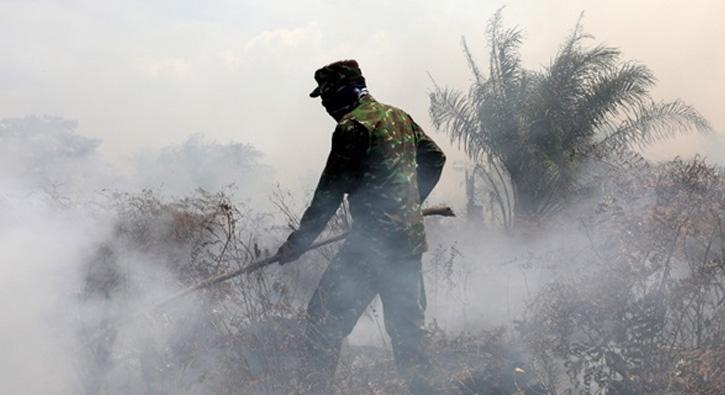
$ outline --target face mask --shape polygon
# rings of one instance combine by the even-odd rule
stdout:
[[[346,85],[338,88],[334,91],[329,93],[326,93],[321,96],[322,100],[322,104],[326,110],[334,119],[339,121],[343,116],[354,109],[359,103],[359,98],[367,94],[368,94],[366,86],[354,85]]]

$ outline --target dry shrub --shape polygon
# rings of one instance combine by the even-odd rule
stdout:
[[[538,361],[549,367],[540,369],[549,379],[550,387],[564,393],[662,393],[667,390],[670,376],[684,350],[714,347],[722,342],[725,325],[725,240],[722,223],[725,213],[725,179],[720,170],[697,159],[691,161],[676,160],[653,168],[645,167],[619,172],[603,188],[606,193],[597,210],[582,222],[582,228],[591,241],[584,251],[576,250],[559,256],[559,279],[543,288],[531,303],[528,317],[519,327],[523,338],[535,352]],[[561,376],[567,377],[569,384],[561,385]]]
[[[294,369],[295,357],[294,350],[299,341],[299,290],[294,291],[300,270],[293,267],[288,270],[274,269],[231,280],[189,297],[194,304],[182,301],[153,314],[150,320],[141,321],[133,315],[122,316],[112,323],[105,317],[95,329],[107,335],[90,345],[91,355],[104,354],[103,361],[92,357],[93,375],[110,376],[107,381],[91,385],[92,391],[113,393],[127,387],[157,393],[280,393],[289,390],[293,375],[279,373]],[[164,203],[149,190],[137,195],[114,195],[115,207],[119,218],[113,238],[99,248],[98,254],[89,261],[84,300],[91,302],[103,299],[118,305],[132,304],[136,292],[149,292],[143,287],[156,288],[152,282],[133,284],[134,278],[126,274],[139,268],[128,265],[129,257],[142,259],[143,265],[158,266],[167,277],[159,279],[177,289],[193,285],[207,278],[239,267],[268,254],[259,244],[256,237],[275,231],[267,216],[255,214],[232,203],[226,193],[211,194],[201,191],[194,197]],[[149,336],[122,346],[116,339],[128,326],[148,325]],[[141,370],[137,382],[127,376],[124,384],[114,383],[113,373],[117,371]],[[127,319],[140,321],[126,324]]]
[[[149,191],[133,195],[114,195],[114,206],[119,219],[113,238],[98,248],[98,253],[89,261],[84,300],[88,303],[104,301],[106,308],[103,318],[85,329],[84,336],[99,332],[87,346],[88,368],[86,373],[89,393],[151,392],[156,393],[230,393],[273,394],[304,393],[295,375],[303,332],[303,310],[326,260],[335,254],[335,245],[306,256],[301,261],[281,268],[275,265],[248,276],[240,276],[191,297],[191,304],[182,301],[136,323],[126,323],[128,316],[114,314],[112,306],[132,304],[137,294],[154,283],[132,284],[127,256],[142,257],[143,265],[161,267],[168,276],[158,279],[179,288],[192,285],[211,276],[237,268],[269,254],[265,246],[276,246],[289,227],[295,227],[297,219],[288,204],[290,197],[279,192],[274,199],[287,224],[278,226],[271,217],[232,203],[225,193],[210,194],[201,191],[194,197],[165,202]],[[446,392],[468,394],[528,388],[530,377],[516,376],[513,361],[523,361],[509,352],[514,346],[505,345],[503,331],[483,332],[450,337],[434,324],[431,328],[431,353],[436,361],[435,380]],[[405,385],[396,372],[390,351],[377,347],[345,344],[334,386],[339,394],[392,394],[405,392]],[[454,268],[459,252],[452,247],[438,249],[428,262],[440,283],[452,286],[459,273]],[[336,234],[346,229],[349,219],[344,205],[326,232]],[[126,326],[141,325],[146,333],[130,342],[124,340]],[[369,310],[368,314],[377,320],[377,314]]]
[[[681,353],[680,358],[675,367],[671,373],[670,382],[668,393],[675,394],[681,393],[690,394],[720,394],[725,393],[725,343],[718,346],[706,347]]]

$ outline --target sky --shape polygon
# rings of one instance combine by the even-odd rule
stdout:
[[[0,0],[0,118],[47,114],[78,120],[78,134],[102,140],[100,151],[109,158],[119,159],[135,155],[140,150],[180,143],[196,133],[211,141],[251,143],[264,153],[265,162],[274,167],[276,180],[293,188],[316,178],[325,160],[334,123],[317,101],[306,96],[314,86],[313,70],[332,61],[345,58],[358,59],[374,97],[407,110],[447,151],[453,163],[464,162],[465,156],[447,144],[445,135],[432,129],[428,113],[428,93],[432,87],[428,72],[442,85],[465,89],[471,80],[459,42],[464,35],[480,63],[486,62],[485,23],[504,4],[504,23],[522,28],[526,34],[521,53],[527,68],[545,67],[582,12],[584,28],[599,41],[621,48],[625,58],[647,64],[659,79],[653,96],[664,101],[679,98],[696,107],[719,130],[725,129],[725,114],[720,109],[719,97],[725,85],[725,24],[721,23],[725,2],[717,0],[665,1],[650,0],[426,1],[354,1],[332,0],[293,1],[91,0]],[[725,141],[720,135],[709,138],[690,136],[652,147],[647,154],[655,160],[701,152],[713,157],[720,155],[715,142]],[[457,166],[447,166],[444,183],[456,179]]]

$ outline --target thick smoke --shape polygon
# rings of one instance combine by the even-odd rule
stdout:
[[[51,193],[66,191],[74,193],[80,193],[112,186],[116,181],[110,170],[98,155],[97,150],[101,142],[75,133],[77,122],[56,117],[42,116],[31,116],[23,118],[7,119],[0,121],[0,138],[2,142],[0,149],[0,174],[2,182],[8,184],[2,187],[7,195],[22,191],[44,191]]]
[[[82,263],[87,257],[87,251],[92,250],[108,230],[107,225],[82,210],[57,207],[58,202],[40,193],[33,194],[19,189],[13,189],[23,197],[4,195],[1,205],[0,235],[2,310],[4,315],[0,329],[3,356],[0,360],[4,377],[0,388],[3,393],[21,393],[34,394],[51,393],[70,394],[82,391],[81,380],[76,369],[79,363],[74,320],[78,314],[77,291],[82,285]]]
[[[299,390],[295,375],[304,307],[323,269],[335,252],[335,245],[306,255],[298,262],[238,278],[160,309],[153,309],[160,300],[205,279],[268,256],[295,224],[310,194],[291,194],[269,181],[275,171],[255,147],[239,143],[219,144],[195,135],[178,144],[141,152],[127,160],[111,164],[98,152],[102,141],[76,134],[77,123],[60,118],[34,116],[0,121],[0,248],[4,318],[0,330],[3,353],[0,368],[9,378],[0,382],[2,393],[287,393]],[[680,365],[696,371],[684,350],[703,356],[722,341],[723,319],[723,171],[698,158],[651,164],[634,152],[611,152],[608,158],[584,162],[575,177],[581,194],[544,222],[510,225],[479,201],[457,209],[459,219],[427,219],[430,251],[424,256],[429,325],[437,380],[446,383],[453,393],[508,391],[657,392],[670,385],[691,386],[688,376],[669,377]],[[394,370],[379,302],[375,301],[346,343],[335,385],[338,393],[400,393],[402,386]],[[346,231],[349,218],[343,206],[322,237]],[[445,202],[461,197],[439,192],[434,199]],[[469,191],[484,201],[490,190]]]
[[[139,187],[162,190],[167,196],[183,196],[191,194],[198,188],[210,191],[216,191],[230,185],[236,186],[236,196],[245,199],[258,198],[254,201],[259,201],[260,192],[271,187],[269,180],[272,174],[272,169],[262,163],[262,154],[251,145],[239,143],[222,144],[206,142],[201,134],[195,134],[181,144],[165,147],[157,151],[145,151],[139,154],[133,164],[133,183]]]
[[[5,322],[0,337],[4,342],[3,367],[11,379],[3,381],[3,393],[136,393],[150,390],[180,393],[210,393],[228,388],[236,365],[242,360],[250,373],[263,377],[270,374],[267,350],[293,359],[275,362],[281,368],[294,364],[295,347],[284,346],[301,333],[297,318],[334,248],[308,254],[303,261],[283,270],[269,268],[261,285],[258,280],[238,279],[233,285],[251,290],[228,301],[230,289],[223,287],[201,299],[192,296],[162,312],[152,310],[153,305],[180,289],[269,252],[286,233],[284,222],[294,223],[307,197],[296,197],[274,189],[266,179],[272,172],[259,152],[249,145],[207,143],[198,135],[181,144],[141,153],[128,163],[110,165],[97,150],[102,142],[76,134],[76,122],[54,117],[29,117],[2,121],[3,184],[1,233]],[[508,325],[521,310],[519,269],[505,269],[507,280],[501,283],[501,270],[491,263],[515,257],[515,247],[494,232],[484,245],[476,241],[445,236],[456,225],[431,219],[429,236],[433,250],[428,254],[429,321],[449,333]],[[385,350],[389,343],[383,328],[381,307],[377,301],[365,314],[349,342],[362,350]],[[276,203],[276,213],[268,214],[243,203],[267,195]],[[340,216],[331,227],[330,233],[344,231],[344,218]],[[370,360],[390,361],[389,351]],[[487,303],[505,293],[506,303]],[[235,377],[248,386],[249,376]],[[354,369],[343,360],[340,370]],[[346,383],[356,389],[359,382]],[[220,329],[229,324],[237,329]],[[200,187],[210,193],[194,191]]]
[[[151,388],[178,393],[181,387],[188,393],[206,393],[203,382],[154,385],[148,376],[153,368],[118,362],[143,360],[144,347],[167,346],[171,330],[179,331],[179,327],[164,324],[164,315],[151,314],[151,307],[183,286],[173,265],[184,264],[192,252],[182,240],[174,244],[180,230],[167,223],[180,218],[154,217],[158,193],[152,191],[163,188],[165,197],[206,196],[199,188],[215,191],[225,190],[241,202],[263,195],[271,170],[261,163],[262,155],[249,145],[205,143],[199,136],[193,136],[183,144],[145,152],[127,163],[112,167],[97,151],[101,141],[84,137],[75,132],[78,123],[60,118],[32,116],[0,121],[0,254],[4,317],[0,326],[0,336],[3,352],[0,364],[3,374],[0,392],[32,394],[118,393],[141,393]],[[192,297],[175,305],[176,316],[197,323],[197,306]],[[214,359],[215,351],[209,351],[202,357]],[[118,171],[123,167],[131,168],[130,172]],[[198,377],[187,371],[187,377]]]
[[[221,393],[239,389],[245,393],[274,393],[297,389],[293,372],[297,365],[304,307],[335,246],[305,255],[300,262],[244,276],[156,311],[156,303],[185,287],[270,254],[295,223],[307,199],[274,189],[264,178],[272,172],[259,152],[247,145],[206,143],[198,135],[181,144],[141,154],[131,162],[132,172],[117,172],[97,151],[100,142],[75,134],[75,123],[47,116],[2,121],[3,192],[0,201],[0,245],[4,318],[0,332],[4,352],[0,364],[8,379],[2,381],[2,393]],[[619,163],[585,165],[578,179],[594,187],[587,196],[544,224],[522,226],[523,233],[504,229],[494,215],[476,214],[458,206],[459,219],[427,219],[430,251],[424,256],[429,325],[439,380],[466,394],[461,388],[577,388],[571,383],[594,381],[588,388],[638,388],[668,381],[661,377],[669,368],[658,345],[667,342],[694,349],[717,341],[717,329],[723,326],[717,284],[702,280],[720,275],[722,235],[714,225],[720,216],[722,182],[718,170],[698,160],[651,165],[636,156],[615,158]],[[362,388],[384,388],[389,394],[402,391],[393,367],[379,302],[374,303],[361,319],[345,347],[335,385],[339,393],[357,393]],[[620,364],[641,364],[644,380],[628,379]],[[326,236],[344,231],[347,220],[343,209],[329,226]],[[260,209],[249,202],[267,195],[275,211]]]
[[[216,191],[226,188],[234,189],[235,197],[241,200],[256,198],[271,187],[272,169],[262,162],[262,153],[249,144],[237,143],[222,144],[206,141],[200,134],[192,135],[180,144],[174,144],[154,150],[145,150],[126,160],[112,164],[105,160],[99,152],[102,141],[79,135],[76,131],[78,122],[57,117],[43,116],[30,116],[22,118],[0,120],[0,138],[3,144],[0,148],[0,174],[4,183],[12,183],[16,188],[6,187],[6,194],[21,190],[32,191],[43,191],[50,194],[71,194],[75,197],[92,195],[100,191],[125,192],[147,189],[158,191],[168,197],[174,196],[179,197],[191,195],[198,189]]]

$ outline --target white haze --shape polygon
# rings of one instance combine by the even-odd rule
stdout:
[[[5,183],[15,183],[14,187],[5,187],[7,193],[17,193],[16,188],[42,191],[60,199],[83,196],[89,198],[100,192],[134,192],[143,189],[155,190],[167,197],[180,197],[192,194],[199,188],[209,191],[217,191],[228,186],[236,186],[236,198],[244,200],[253,200],[258,203],[264,202],[263,191],[271,191],[273,186],[268,180],[274,174],[273,169],[262,161],[263,154],[251,145],[240,143],[218,143],[205,140],[204,136],[198,134],[189,136],[186,140],[156,149],[144,149],[133,156],[112,164],[98,150],[102,143],[100,139],[88,138],[77,133],[77,122],[56,117],[28,117],[0,120],[0,175]]]
[[[146,150],[124,162],[125,173],[107,162],[97,151],[101,141],[76,134],[76,122],[56,117],[30,117],[0,120],[0,286],[4,316],[0,324],[1,370],[0,393],[35,394],[77,394],[87,389],[89,378],[84,375],[93,359],[88,346],[105,320],[116,316],[133,317],[119,330],[113,352],[120,353],[138,352],[150,335],[165,339],[163,328],[150,328],[136,318],[155,303],[177,290],[159,259],[121,246],[118,266],[124,268],[130,297],[81,301],[89,262],[102,244],[114,239],[113,234],[117,221],[113,197],[119,193],[135,193],[149,188],[168,200],[193,195],[198,187],[213,192],[226,189],[240,202],[256,202],[259,207],[269,207],[265,194],[272,191],[273,185],[264,180],[273,170],[261,162],[261,153],[250,146],[236,143],[222,144],[204,141],[202,136],[192,136],[184,142],[155,150]],[[99,377],[111,393],[123,393],[142,381],[138,378],[142,370],[116,371],[112,370]],[[204,393],[203,389],[189,389],[190,393]],[[230,189],[229,183],[240,187]]]

